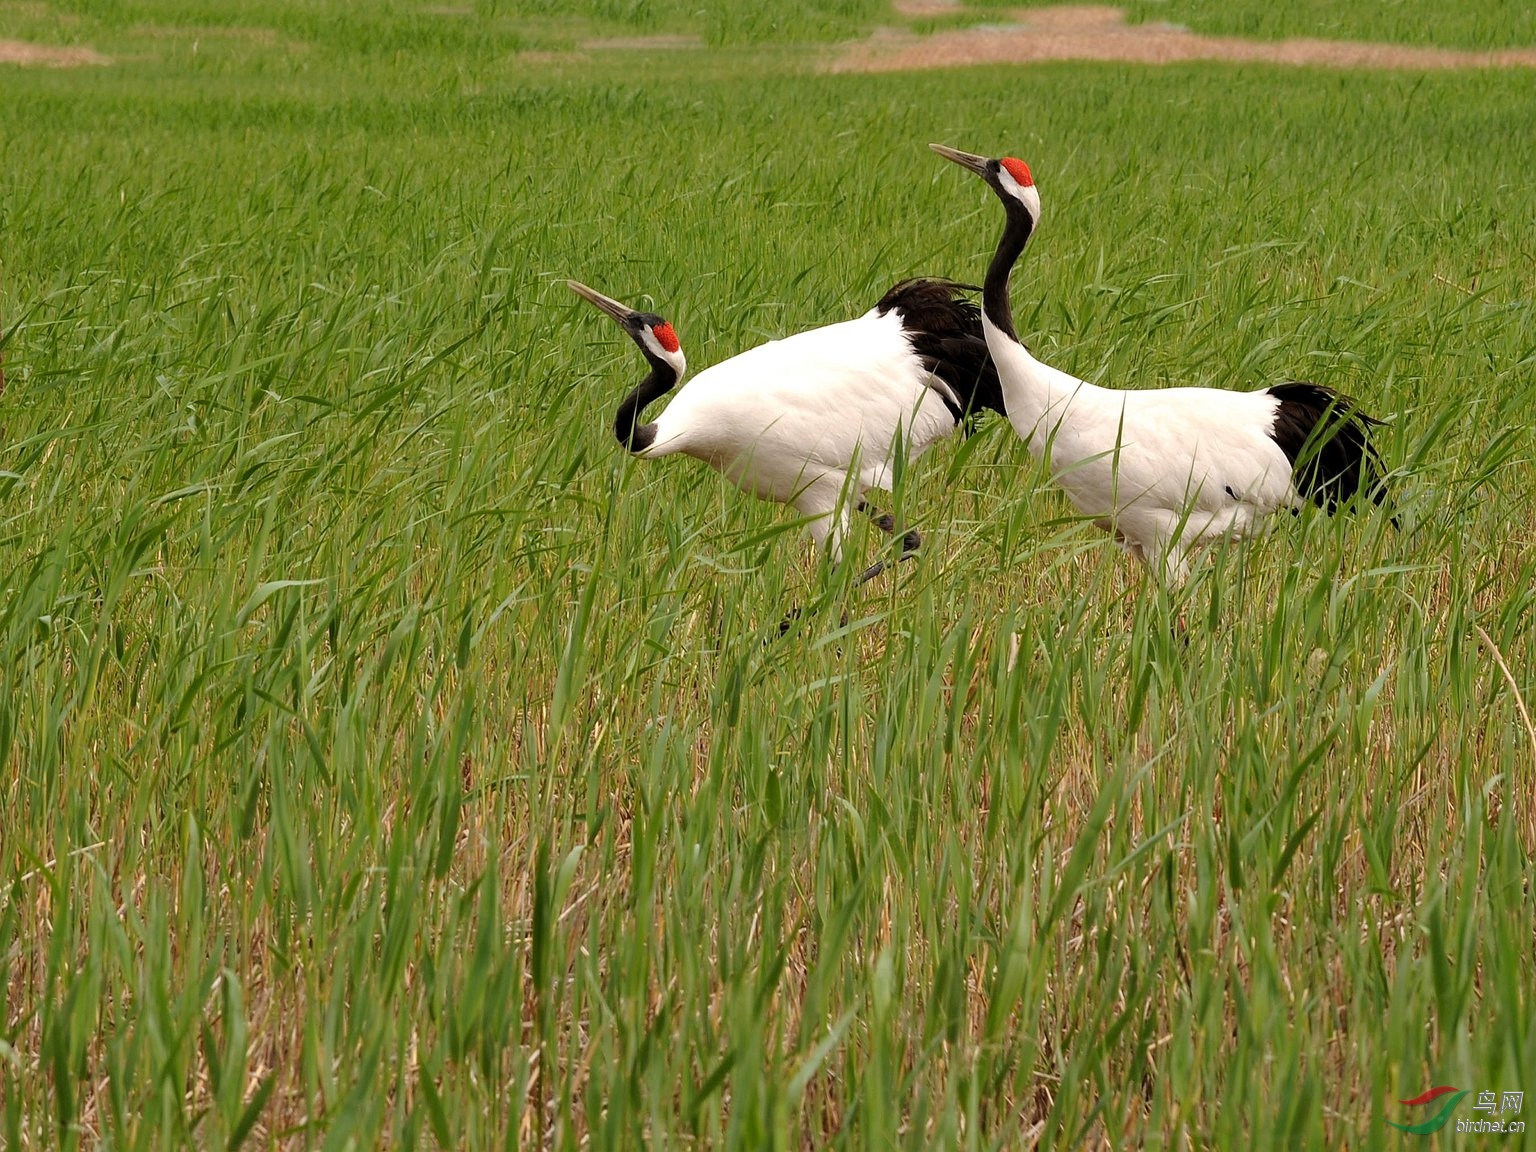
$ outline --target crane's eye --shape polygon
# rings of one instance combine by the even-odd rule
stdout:
[[[663,349],[669,353],[676,353],[680,347],[680,343],[672,326],[669,322],[664,321],[652,327],[651,331]]]

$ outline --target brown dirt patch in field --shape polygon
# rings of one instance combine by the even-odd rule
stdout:
[[[25,66],[72,67],[91,65],[105,65],[111,63],[110,59],[88,48],[47,46],[14,40],[0,40],[0,64],[13,64]]]
[[[847,47],[831,66],[832,71],[865,72],[916,70],[980,64],[1002,64],[1068,60],[1106,61],[1157,64],[1202,60],[1249,62],[1355,69],[1435,69],[1536,67],[1536,49],[1515,49],[1483,52],[1308,38],[1270,42],[1201,35],[1181,27],[1164,24],[1126,25],[1122,9],[1096,5],[1071,5],[1012,12],[1015,23],[967,28],[924,36],[888,30]]]
[[[922,18],[952,15],[962,10],[961,0],[893,0],[893,9],[898,15],[914,18]]]

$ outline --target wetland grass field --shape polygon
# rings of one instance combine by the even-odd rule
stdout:
[[[338,0],[47,0],[0,4],[0,38],[91,46],[111,64],[0,71],[0,1145],[42,1148],[1536,1148],[1536,1135],[1403,1134],[1434,1109],[1399,1104],[1431,1087],[1536,1092],[1536,458],[1536,71],[1384,72],[1069,63],[867,76],[821,71],[829,44],[886,20],[881,4],[486,3],[460,10],[389,0],[357,14]],[[922,557],[863,587],[819,560],[792,512],[746,499],[698,462],[630,460],[612,439],[613,408],[645,370],[631,343],[565,288],[567,276],[671,318],[696,369],[772,337],[861,313],[902,276],[982,277],[1002,220],[996,200],[926,143],[1025,158],[1040,186],[1044,220],[1013,281],[1018,330],[1041,359],[1103,384],[1250,387],[1305,377],[1347,392],[1378,416],[1398,517],[1299,515],[1254,545],[1212,552],[1183,591],[1164,597],[1054,490],[1002,419],[903,470],[882,504],[925,535]],[[1499,3],[1458,5],[1449,42],[1498,47]],[[1315,35],[1225,13],[1215,31]],[[861,527],[851,550],[871,558],[887,539]],[[1166,5],[1196,27],[1209,5]]]

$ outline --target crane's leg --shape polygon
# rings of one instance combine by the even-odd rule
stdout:
[[[811,519],[809,530],[814,542],[823,549],[833,564],[839,564],[850,521],[849,510],[843,498],[843,481],[841,477],[823,476],[808,484],[791,502],[800,514]],[[780,636],[787,634],[802,616],[801,607],[791,607],[779,624]]]
[[[1187,580],[1190,572],[1190,566],[1185,551],[1176,543],[1171,543],[1161,550],[1161,565],[1164,586],[1173,589],[1181,588]]]
[[[882,513],[861,499],[858,505],[859,510],[869,516],[876,527],[886,534],[893,534],[895,530],[894,518],[888,513]],[[897,564],[915,555],[921,546],[921,535],[914,529],[908,531],[903,535],[901,552],[897,560]],[[880,575],[887,567],[886,562],[881,559],[864,571],[853,583],[856,587]]]
[[[814,540],[826,550],[828,556],[834,564],[841,560],[843,543],[848,532],[850,519],[847,504],[842,501],[842,485],[818,482],[807,487],[794,502],[801,515],[817,517],[809,528]],[[887,534],[895,534],[895,520],[890,514],[880,512],[861,498],[857,502],[857,510],[870,517],[876,527]],[[904,533],[898,563],[915,555],[921,547],[921,535],[913,528]],[[857,587],[880,575],[887,569],[887,562],[881,559],[861,573],[851,585]],[[792,608],[780,623],[780,635],[787,633],[801,616],[800,608]]]
[[[847,507],[841,504],[841,483],[822,478],[807,486],[793,501],[796,510],[811,520],[809,531],[815,543],[823,549],[834,565],[841,560],[843,544],[849,530],[850,516]]]
[[[1149,577],[1160,580],[1160,592],[1165,593],[1175,591],[1184,585],[1190,573],[1188,555],[1178,538],[1167,538],[1157,542],[1156,546],[1145,556]],[[1174,637],[1187,647],[1189,640],[1188,626],[1182,610],[1176,618],[1172,629]]]

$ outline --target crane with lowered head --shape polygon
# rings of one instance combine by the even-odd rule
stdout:
[[[888,488],[900,455],[908,462],[985,410],[1003,413],[1002,396],[976,305],[963,294],[968,287],[943,279],[919,278],[898,282],[864,315],[769,341],[709,367],[684,384],[653,422],[641,423],[643,409],[681,384],[688,366],[674,327],[659,314],[635,310],[573,280],[568,287],[618,323],[647,360],[651,372],[619,403],[613,432],[622,447],[645,460],[681,453],[707,462],[742,490],[761,499],[791,505],[809,521],[812,536],[837,562],[850,524],[848,497],[885,532],[894,532],[894,520],[864,502],[868,490]],[[922,543],[916,530],[904,533],[901,560],[913,555]],[[886,567],[881,560],[862,573],[856,584],[875,577]]]

